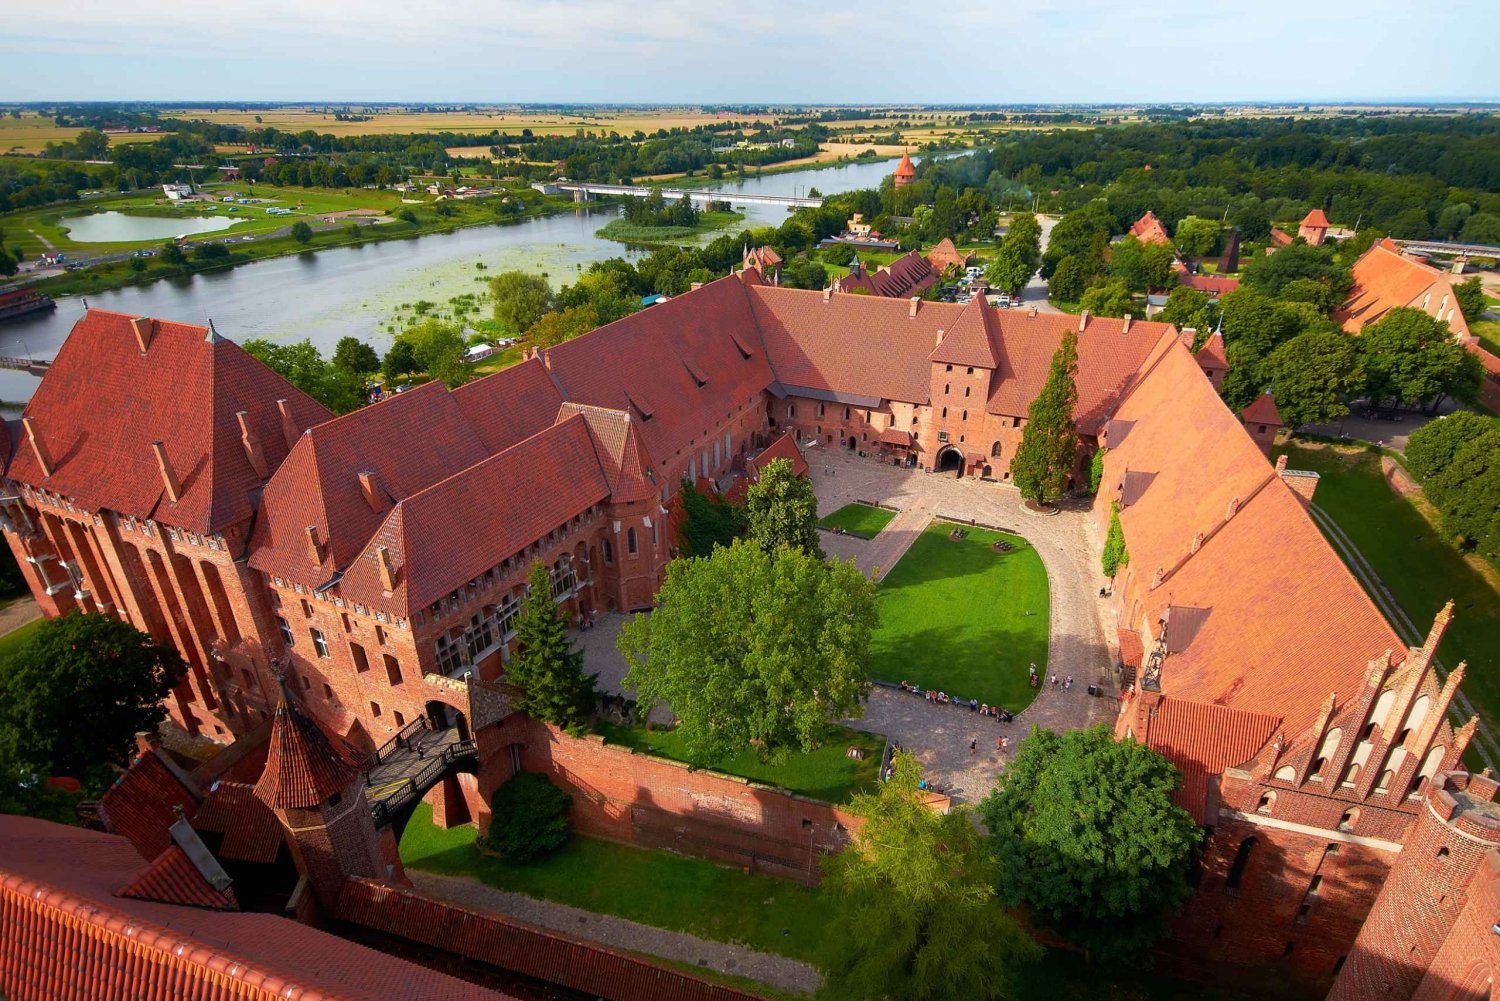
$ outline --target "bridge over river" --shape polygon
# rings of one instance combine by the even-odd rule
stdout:
[[[658,190],[665,199],[676,200],[686,195],[694,202],[709,202],[718,201],[742,204],[785,206],[789,208],[820,207],[824,200],[820,197],[813,197],[690,189],[657,188],[651,187],[562,181],[539,186],[547,193],[572,192],[576,201],[586,201],[601,195],[645,197]]]
[[[50,360],[0,356],[0,369],[25,372],[39,377],[45,375],[52,363]]]

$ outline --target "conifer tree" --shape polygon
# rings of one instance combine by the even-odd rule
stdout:
[[[582,653],[575,649],[567,634],[564,614],[553,599],[547,566],[538,559],[532,567],[527,594],[517,621],[518,650],[506,668],[506,678],[515,690],[514,707],[534,718],[560,727],[581,724],[590,713],[594,700],[596,675],[584,675]]]
[[[1012,476],[1023,497],[1038,504],[1049,504],[1061,497],[1075,463],[1078,443],[1074,414],[1078,398],[1077,379],[1077,332],[1069,329],[1054,356],[1047,380],[1038,396],[1030,405],[1027,422],[1011,468]]]

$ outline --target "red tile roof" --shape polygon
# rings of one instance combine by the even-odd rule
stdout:
[[[391,511],[338,585],[343,596],[392,610],[404,617],[440,598],[609,496],[609,488],[589,427],[581,415],[574,415],[501,453],[465,469],[401,501]],[[378,551],[383,545],[396,573],[396,588],[385,596]]]
[[[887,427],[876,436],[876,441],[883,443],[910,447],[914,441],[910,432]]]
[[[217,853],[223,858],[262,863],[274,862],[283,844],[283,830],[280,823],[268,807],[255,796],[253,784],[222,780],[214,784],[190,819],[195,831],[220,833],[224,837]]]
[[[751,468],[750,479],[758,480],[760,472],[771,462],[777,459],[786,459],[791,463],[793,474],[797,476],[806,476],[811,469],[793,435],[789,432],[781,435],[759,454],[747,462]]]
[[[582,415],[594,444],[600,466],[604,472],[610,496],[617,502],[638,501],[660,493],[657,474],[629,412],[588,406],[569,402],[562,405],[556,418],[559,424],[575,414]]]
[[[1290,245],[1294,241],[1294,237],[1282,230],[1274,227],[1270,230],[1269,239],[1269,243],[1275,247],[1282,247]]]
[[[1207,338],[1202,346],[1194,355],[1195,359],[1201,368],[1207,370],[1228,371],[1228,364],[1222,336],[1215,332]]]
[[[1331,224],[1321,207],[1310,211],[1300,222],[1300,227],[1318,228],[1325,229],[1329,228]]]
[[[1457,304],[1457,298],[1448,276],[1401,253],[1398,245],[1387,239],[1377,242],[1352,265],[1353,286],[1347,299],[1332,316],[1350,333],[1357,333],[1365,326],[1379,321],[1390,309],[1401,307],[1417,308],[1447,322],[1456,336],[1466,338],[1472,334]]]
[[[564,397],[541,362],[533,358],[504,370],[468,383],[452,392],[452,396],[489,453],[497,453],[549,426],[553,421]]]
[[[1246,423],[1255,423],[1281,427],[1282,423],[1272,395],[1269,391],[1261,395],[1242,411],[1241,416]]]
[[[1303,732],[1329,692],[1352,693],[1361,688],[1369,661],[1387,649],[1402,651],[1402,643],[1310,519],[1303,504],[1272,469],[1240,423],[1223,404],[1188,351],[1175,338],[1154,354],[1147,371],[1114,416],[1129,431],[1106,453],[1103,498],[1113,497],[1127,473],[1138,480],[1137,496],[1119,512],[1131,559],[1123,608],[1139,602],[1141,620],[1126,625],[1157,635],[1170,608],[1191,629],[1173,636],[1186,647],[1168,656],[1161,671],[1162,694],[1283,719],[1288,736]],[[1159,569],[1163,582],[1153,589],[1149,584]]]
[[[0,994],[17,999],[115,997],[157,1001],[212,997],[221,1001],[471,1001],[504,1001],[507,995],[481,988],[278,916],[259,913],[221,912],[116,896],[113,892],[136,876],[145,860],[122,837],[28,818],[0,815]]]
[[[919,295],[935,284],[939,276],[927,259],[916,252],[912,251],[873,272],[861,271],[857,274],[847,274],[833,279],[835,289],[852,295],[859,288],[873,295],[889,298],[906,298]]]
[[[308,808],[324,803],[334,794],[344,791],[357,776],[357,772],[335,749],[331,741],[314,720],[291,702],[283,689],[283,699],[275,714],[265,769],[254,789],[255,796],[271,809]]]
[[[915,170],[907,152],[903,151],[902,156],[894,172],[894,176],[898,177],[913,178],[915,175]]]
[[[1162,699],[1147,722],[1145,732],[1136,734],[1137,739],[1167,756],[1183,773],[1185,782],[1175,798],[1201,825],[1216,823],[1206,810],[1208,777],[1220,775],[1226,768],[1243,764],[1255,756],[1276,731],[1280,716],[1238,711],[1219,705],[1169,697]]]
[[[1001,351],[998,341],[999,322],[994,317],[994,312],[980,296],[959,313],[957,320],[928,357],[931,362],[975,367],[993,370],[998,367]]]
[[[1170,245],[1171,240],[1164,226],[1154,212],[1147,210],[1144,215],[1130,226],[1129,235],[1134,237],[1142,243],[1158,243]]]
[[[632,412],[645,445],[655,460],[670,466],[694,440],[722,422],[725,408],[753,400],[773,379],[750,309],[750,295],[763,289],[750,289],[739,277],[726,277],[545,351],[545,361],[570,401]]]
[[[199,798],[186,777],[164,759],[161,752],[152,750],[141,754],[101,797],[101,814],[107,829],[128,839],[144,858],[156,858],[173,844],[169,829],[177,818],[178,807],[191,817],[198,808]]]
[[[1240,283],[1238,278],[1200,273],[1180,275],[1178,284],[1185,287],[1210,294],[1216,297],[1238,289]]]
[[[926,252],[925,257],[933,268],[941,272],[949,267],[966,267],[976,258],[972,252],[960,252],[951,239],[945,237]]]
[[[117,891],[118,896],[169,904],[218,910],[238,910],[239,906],[231,886],[221,890],[212,886],[180,846],[174,844],[151,862],[128,883]]]
[[[142,353],[131,315],[91,309],[77,323],[24,411],[50,455],[54,471],[46,476],[29,444],[17,450],[8,472],[13,479],[74,498],[85,506],[152,518],[199,533],[216,533],[251,516],[251,493],[263,483],[246,454],[237,413],[243,411],[271,470],[288,454],[277,400],[286,399],[298,430],[328,419],[328,411],[232,343],[203,327],[157,320],[139,321],[149,339]],[[171,502],[151,443],[160,440],[182,489],[178,502]]]

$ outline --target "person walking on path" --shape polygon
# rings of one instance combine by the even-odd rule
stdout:
[[[973,738],[975,739],[971,739],[970,748],[970,752],[973,756],[977,751],[977,738]]]
[[[1055,690],[1059,685],[1058,676],[1054,673],[1051,677],[1051,685]]]

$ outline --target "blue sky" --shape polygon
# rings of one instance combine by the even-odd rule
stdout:
[[[333,4],[294,0],[65,0],[36,4],[0,0],[0,100],[137,100],[570,102],[964,103],[1496,98],[1494,0],[1200,0],[1195,4],[1138,3],[1127,0],[950,0],[946,3],[677,0],[359,0]]]

